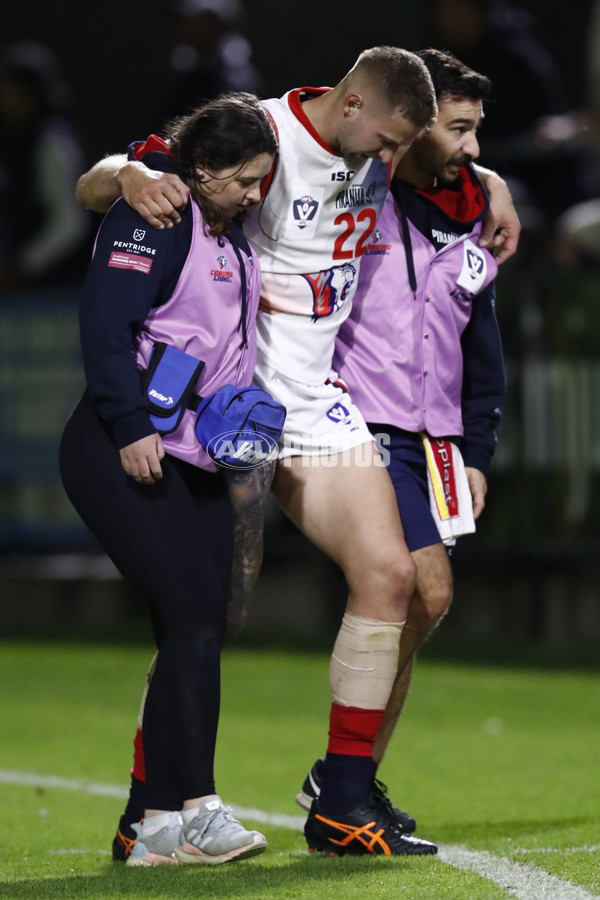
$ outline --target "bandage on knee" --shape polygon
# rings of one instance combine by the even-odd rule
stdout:
[[[330,686],[334,703],[364,709],[385,709],[397,672],[400,638],[404,622],[385,622],[352,614],[346,611],[334,646],[330,667]]]

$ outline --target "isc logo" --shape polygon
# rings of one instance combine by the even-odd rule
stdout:
[[[354,171],[349,171],[345,172],[341,171],[331,173],[331,181],[342,182],[351,180],[355,173]]]

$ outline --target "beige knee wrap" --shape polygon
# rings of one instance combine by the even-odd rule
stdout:
[[[386,622],[354,615],[346,611],[334,647],[330,667],[330,686],[334,702],[341,705],[367,709],[382,709],[386,706],[397,672],[400,636],[404,623]]]

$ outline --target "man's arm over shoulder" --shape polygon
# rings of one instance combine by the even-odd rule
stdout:
[[[128,162],[125,154],[114,154],[99,161],[78,179],[76,186],[76,200],[85,207],[95,212],[104,213],[121,194],[118,178],[120,169]]]
[[[480,246],[484,246],[491,251],[498,251],[495,255],[496,261],[499,265],[508,260],[517,250],[521,228],[521,224],[515,209],[512,197],[506,181],[494,171],[475,165],[477,174],[483,183],[489,196],[490,209],[485,221],[479,240]]]
[[[155,170],[147,167],[142,160],[128,158],[124,155],[112,155],[98,162],[87,172],[78,179],[76,190],[76,198],[82,205],[96,212],[106,212],[114,201],[120,196],[151,225],[159,230],[172,227],[181,221],[181,211],[187,204],[189,197],[189,189],[176,173]]]

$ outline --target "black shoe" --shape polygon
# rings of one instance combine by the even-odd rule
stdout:
[[[130,825],[124,824],[121,820],[112,844],[112,858],[116,861],[126,861],[131,854],[132,850],[137,838],[136,832],[132,829]]]
[[[403,833],[412,834],[416,829],[416,821],[411,815],[395,807],[387,795],[387,786],[377,779],[374,779],[370,797],[370,804],[376,807],[380,805],[384,807],[387,815],[395,822]],[[309,811],[313,800],[320,797],[322,773],[324,758],[319,758],[315,763],[305,779],[301,790],[296,796],[296,802],[304,809]]]
[[[387,814],[403,833],[408,834],[412,834],[416,830],[417,824],[415,819],[409,814],[395,807],[387,794],[388,789],[386,785],[378,779],[374,779],[370,797],[370,803],[375,806],[379,806],[385,809]]]
[[[304,828],[304,832],[310,851],[327,851],[330,855],[341,856],[346,854],[355,855],[382,855],[389,856],[412,855],[429,855],[436,854],[438,849],[435,844],[402,832],[398,827],[393,824],[379,806],[358,807],[338,818],[323,815],[320,810],[318,800],[314,800]]]

